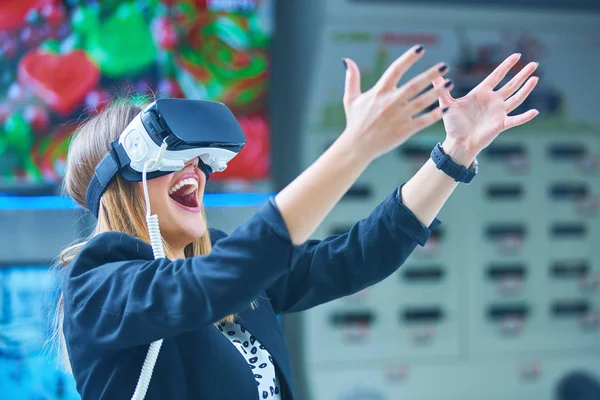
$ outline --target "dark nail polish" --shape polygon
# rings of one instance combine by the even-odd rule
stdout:
[[[449,109],[449,107],[445,107],[447,108],[442,109],[442,113],[446,113]]]
[[[346,61],[347,60],[343,59],[342,60],[345,70],[347,70],[348,66]]]
[[[424,45],[420,45],[415,49],[415,53],[419,54],[420,53],[424,50]]]
[[[439,67],[438,71],[441,73],[445,72],[448,68],[449,67],[445,64],[443,65],[440,67]]]
[[[449,88],[453,83],[453,81],[452,80],[448,80],[444,85],[445,88]]]

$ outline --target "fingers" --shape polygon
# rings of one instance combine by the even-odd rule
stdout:
[[[395,89],[399,81],[404,74],[415,62],[419,60],[424,53],[424,47],[421,45],[416,45],[411,48],[393,62],[385,71],[375,86],[376,89],[383,92]]]
[[[507,130],[524,124],[528,122],[534,118],[539,114],[538,110],[533,109],[524,113],[514,116],[507,116],[505,120],[504,129]]]
[[[404,112],[408,115],[413,116],[418,114],[437,102],[440,97],[443,96],[443,92],[448,92],[452,87],[454,83],[450,80],[446,80],[442,85],[428,91],[417,97],[408,103]],[[443,110],[447,106],[442,106],[441,106]]]
[[[440,107],[444,108],[449,107],[454,100],[450,93],[451,87],[446,87],[447,90],[443,90],[439,93],[439,97]],[[434,88],[439,88],[444,86],[448,82],[441,76],[436,78],[432,81]]]
[[[518,62],[521,57],[521,54],[513,54],[503,61],[480,85],[484,85],[494,89],[504,78],[512,67]]]
[[[442,119],[443,114],[443,110],[439,107],[438,107],[433,110],[423,114],[413,119],[410,123],[410,127],[415,133],[436,123]]]
[[[358,67],[356,63],[350,59],[346,58],[343,61],[346,67],[345,88],[343,99],[343,103],[346,108],[361,94],[360,83],[360,72]]]
[[[531,77],[519,91],[515,95],[511,97],[505,102],[507,113],[509,113],[513,111],[522,104],[532,91],[538,83],[539,79],[538,77]]]
[[[447,73],[449,69],[445,63],[439,63],[415,77],[398,89],[395,102],[399,104],[403,104],[418,95],[425,89],[437,78],[444,79],[440,76]]]
[[[538,67],[538,63],[532,62],[526,66],[505,85],[497,91],[502,95],[505,100],[514,94],[523,84],[526,80]]]

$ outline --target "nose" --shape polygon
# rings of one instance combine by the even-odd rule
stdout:
[[[194,168],[198,167],[199,161],[198,157],[195,157],[187,162],[186,161],[185,167],[192,166]]]

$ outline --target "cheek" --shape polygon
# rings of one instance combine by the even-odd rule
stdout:
[[[201,187],[204,188],[207,182],[207,177],[203,171],[199,170],[198,172],[199,180],[200,178]]]
[[[148,193],[151,205],[154,209],[154,207],[162,208],[164,203],[168,196],[168,189],[172,174],[167,175],[147,180]],[[143,187],[143,182],[138,182],[140,190],[141,195],[144,196]]]

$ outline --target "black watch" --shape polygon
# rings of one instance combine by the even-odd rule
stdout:
[[[469,184],[478,172],[478,162],[476,158],[469,169],[454,162],[447,154],[445,154],[440,143],[438,143],[432,151],[430,155],[437,168],[445,173],[456,181]]]

